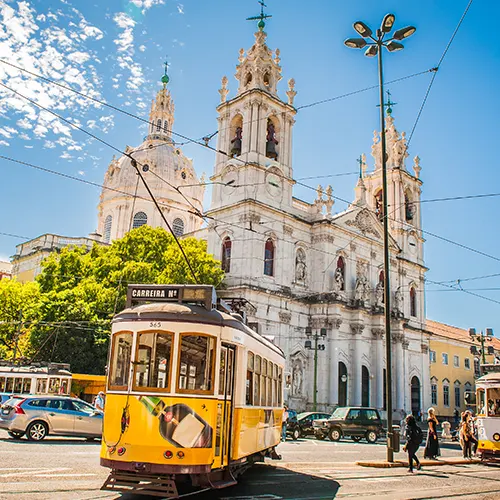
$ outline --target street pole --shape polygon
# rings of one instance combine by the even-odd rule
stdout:
[[[482,330],[481,333],[480,337],[481,341],[481,348],[483,364],[484,366],[486,363],[486,358],[484,344],[484,335]]]
[[[314,377],[313,392],[314,390],[313,399],[313,411],[317,411],[317,375],[318,353],[318,336],[316,333],[314,337],[315,342],[314,349]]]
[[[384,284],[385,318],[386,363],[386,399],[387,421],[387,462],[394,462],[393,436],[392,427],[393,420],[392,415],[392,358],[391,335],[390,282],[390,264],[388,214],[387,191],[386,145],[384,96],[383,75],[382,46],[383,34],[379,28],[377,33],[379,85],[380,107],[381,135],[382,189],[383,204],[384,252]]]

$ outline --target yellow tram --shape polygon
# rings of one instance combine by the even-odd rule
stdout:
[[[280,458],[274,449],[280,441],[283,409],[283,382],[284,354],[278,347],[246,326],[239,315],[222,311],[213,287],[205,285],[129,285],[126,310],[116,315],[113,321],[108,368],[107,392],[101,453],[101,465],[111,468],[111,473],[101,489],[138,492],[176,498],[186,492],[208,488],[219,488],[235,484],[235,477],[255,462],[263,461],[265,456]]]
[[[482,461],[500,460],[500,365],[482,365],[489,373],[479,378],[476,382],[477,421],[478,435],[478,452],[481,456]]]

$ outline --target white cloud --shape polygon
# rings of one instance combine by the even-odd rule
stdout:
[[[139,51],[144,52],[146,50],[146,46],[144,45],[140,45],[139,47]]]
[[[130,4],[131,3],[138,7],[142,9],[142,13],[145,14],[145,12],[153,6],[157,5],[161,5],[165,3],[164,0],[130,0]]]
[[[177,9],[179,14],[184,14],[184,8],[183,4],[177,4]]]
[[[9,146],[9,143],[8,142],[4,140],[0,140],[0,146]]]
[[[79,170],[78,173],[80,176],[85,176],[85,171],[81,170]]]

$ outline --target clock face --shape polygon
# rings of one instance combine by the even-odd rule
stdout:
[[[408,245],[410,253],[414,255],[416,254],[418,250],[417,244],[417,240],[414,235],[410,235],[408,238]]]
[[[282,179],[276,174],[271,173],[266,176],[266,188],[271,196],[276,197],[281,197],[282,191]]]

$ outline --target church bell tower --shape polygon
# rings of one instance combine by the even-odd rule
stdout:
[[[264,14],[262,6],[261,14],[248,20],[259,20],[254,45],[245,53],[244,49],[240,50],[235,76],[238,83],[236,95],[229,99],[228,77],[222,77],[222,86],[219,91],[220,103],[218,107],[218,135],[215,171],[211,180],[215,182],[213,192],[211,210],[249,198],[256,198],[269,204],[291,203],[292,195],[292,132],[296,111],[293,105],[295,94],[295,80],[289,79],[286,103],[278,95],[278,83],[282,79],[279,49],[271,50],[266,44],[265,19],[272,16]]]

